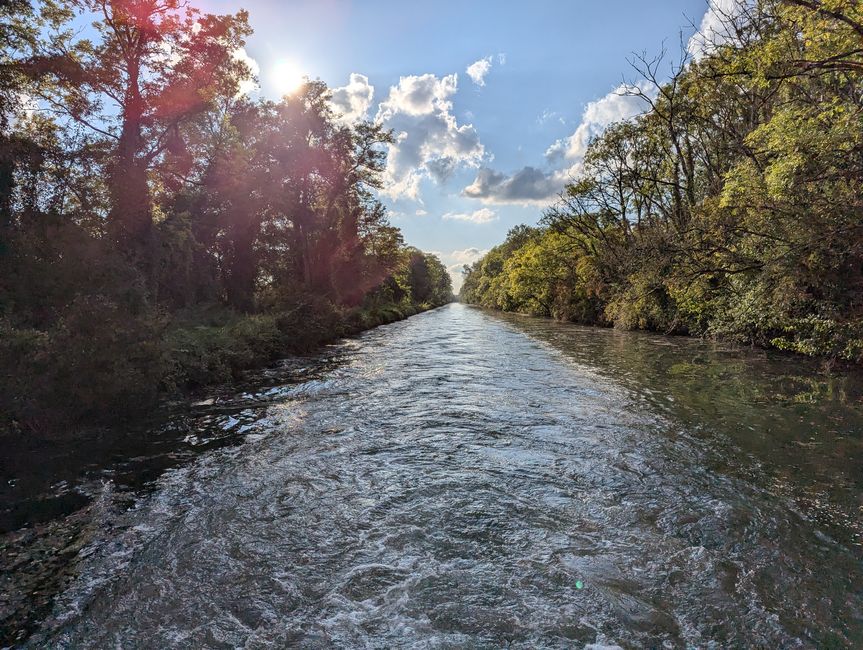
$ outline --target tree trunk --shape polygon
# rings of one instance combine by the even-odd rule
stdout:
[[[4,232],[11,228],[12,220],[12,194],[14,187],[14,172],[15,166],[14,159],[13,144],[10,139],[4,136],[0,136],[0,237],[2,237]]]
[[[143,129],[144,101],[140,94],[139,81],[140,70],[136,61],[129,63],[129,81],[124,104],[122,129],[109,179],[110,186],[111,208],[108,217],[109,233],[122,250],[140,262],[147,263],[152,238],[152,214],[151,199],[147,176],[148,164],[140,155],[144,145],[142,133]]]
[[[133,158],[120,157],[112,170],[110,179],[111,189],[111,209],[108,219],[109,231],[111,235],[124,251],[137,255],[143,254],[149,246],[152,233],[152,215],[146,167]]]
[[[228,304],[236,310],[248,313],[254,310],[254,295],[257,272],[257,265],[254,253],[254,236],[248,232],[234,232],[233,239],[231,257],[224,280]]]

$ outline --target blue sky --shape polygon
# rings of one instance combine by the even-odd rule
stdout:
[[[337,107],[350,119],[361,115],[382,121],[402,138],[391,152],[384,199],[409,244],[440,253],[449,266],[468,262],[503,239],[509,228],[520,223],[535,223],[569,174],[574,172],[585,143],[612,120],[630,117],[641,109],[633,100],[614,93],[623,81],[637,82],[627,60],[635,52],[659,53],[664,43],[672,54],[678,51],[681,35],[687,40],[706,13],[708,0],[625,0],[441,1],[426,3],[383,0],[265,0],[248,7],[254,32],[245,50],[260,68],[261,94],[276,98],[289,85],[284,78],[291,70],[321,79],[336,90]],[[205,12],[233,12],[241,5],[230,0],[204,0],[200,5]]]

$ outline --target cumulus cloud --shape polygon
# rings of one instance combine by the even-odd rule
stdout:
[[[467,74],[476,85],[481,87],[485,86],[485,78],[492,68],[492,56],[488,56],[477,61],[468,66],[466,70]]]
[[[600,99],[589,103],[584,110],[580,124],[571,136],[557,141],[548,148],[545,155],[550,170],[527,166],[510,175],[486,167],[480,169],[474,181],[461,192],[463,196],[477,199],[490,203],[543,203],[557,195],[572,178],[578,175],[589,144],[612,124],[633,118],[645,112],[650,106],[645,99],[634,94],[635,90],[650,95],[654,91],[646,84],[634,87],[622,85]]]
[[[459,167],[478,167],[484,155],[484,148],[473,124],[459,124],[453,113],[452,96],[457,92],[458,76],[454,74],[439,78],[432,74],[425,75],[402,77],[397,86],[391,87],[387,99],[380,103],[376,120],[395,134],[395,142],[389,146],[384,194],[392,198],[410,198],[418,201],[420,183],[423,178],[429,177],[440,183],[444,181]]]
[[[473,247],[471,247],[466,249],[454,251],[447,255],[446,254],[447,261],[453,261],[454,263],[467,264],[473,263],[483,257],[488,251]]]
[[[470,213],[447,213],[442,216],[442,219],[447,220],[453,220],[470,222],[478,224],[485,224],[497,220],[497,214],[492,210],[487,208],[483,208]]]
[[[374,87],[370,84],[367,76],[356,73],[352,73],[346,86],[332,89],[331,105],[335,113],[339,116],[339,120],[345,124],[353,124],[366,118],[374,96]]]
[[[474,181],[461,192],[463,196],[488,202],[503,203],[522,203],[543,202],[554,196],[563,188],[566,181],[553,172],[546,172],[534,167],[527,166],[513,174],[509,175],[487,168],[480,169]]]
[[[583,113],[580,124],[572,135],[565,139],[559,140],[549,147],[545,157],[551,162],[556,162],[561,160],[580,161],[584,156],[591,141],[613,124],[633,118],[649,110],[649,103],[636,92],[642,92],[650,95],[654,90],[646,84],[638,86],[621,85],[599,100],[588,103]]]
[[[433,112],[437,109],[452,108],[448,101],[457,90],[458,76],[454,74],[438,78],[432,74],[401,76],[398,85],[390,88],[389,96],[380,106],[380,113],[384,118],[393,114],[402,113],[413,116],[422,116]]]
[[[717,47],[732,40],[733,36],[729,29],[729,22],[733,20],[740,15],[743,8],[747,4],[746,0],[710,0],[708,8],[702,19],[698,31],[688,40],[687,49],[696,61],[711,53]]]
[[[257,79],[260,74],[260,66],[256,60],[250,56],[244,48],[239,48],[232,53],[234,59],[245,64],[252,75],[252,78],[243,80],[240,84],[238,95],[246,95],[251,93],[259,88]]]

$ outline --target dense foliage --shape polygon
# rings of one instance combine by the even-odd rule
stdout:
[[[281,353],[449,301],[450,279],[438,259],[406,246],[374,195],[385,163],[384,146],[392,136],[373,123],[346,124],[332,110],[326,85],[312,81],[279,102],[251,101],[240,91],[251,80],[251,71],[239,53],[250,31],[245,12],[227,16],[202,13],[177,0],[6,0],[0,7],[0,411],[30,428],[48,427],[58,419],[94,418],[129,413],[165,389],[227,378],[236,370]]]
[[[462,300],[491,307],[587,323],[732,338],[743,342],[858,362],[863,360],[863,4],[855,0],[761,0],[743,3],[725,18],[724,35],[703,57],[684,61],[669,81],[659,82],[661,61],[636,60],[636,70],[651,83],[632,87],[651,107],[642,117],[613,126],[591,144],[580,173],[535,228],[516,228],[505,242],[467,270]]]

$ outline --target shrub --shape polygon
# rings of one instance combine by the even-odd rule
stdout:
[[[30,430],[45,429],[61,420],[71,424],[81,420],[98,421],[139,414],[154,403],[158,395],[162,378],[168,366],[160,340],[164,322],[156,313],[146,313],[132,317],[120,305],[102,296],[79,296],[68,305],[54,327],[46,331],[5,329],[0,346],[0,361],[5,370],[0,381],[6,415]]]

